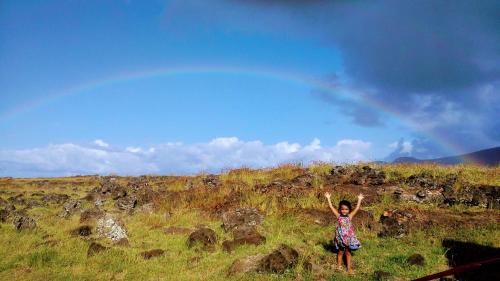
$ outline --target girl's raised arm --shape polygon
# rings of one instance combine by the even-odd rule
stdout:
[[[335,215],[338,218],[340,216],[338,211],[333,206],[331,202],[330,196],[331,197],[330,193],[326,192],[325,195],[326,199],[327,197],[328,204],[331,210]]]
[[[361,206],[361,202],[364,198],[363,194],[360,193],[358,196],[358,200],[357,204],[355,208],[349,215],[350,218],[352,219],[356,214],[359,210]]]

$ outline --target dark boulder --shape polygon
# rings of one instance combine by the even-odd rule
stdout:
[[[299,254],[295,249],[283,244],[275,250],[266,256],[261,259],[258,266],[257,271],[262,272],[276,273],[283,274],[286,270],[294,268],[298,264]]]
[[[196,245],[201,245],[203,249],[208,250],[213,250],[215,249],[215,245],[217,242],[217,236],[215,232],[211,229],[207,228],[200,228],[189,235],[187,243],[188,247],[191,248]]]
[[[233,231],[233,240],[231,241],[227,240],[222,243],[223,247],[225,251],[232,252],[237,246],[246,244],[253,245],[259,245],[265,243],[266,239],[265,237],[258,233],[256,229],[253,227],[244,226],[246,227],[241,227]]]
[[[412,265],[423,266],[425,264],[425,260],[423,256],[419,254],[414,254],[410,256],[406,260],[408,264]]]

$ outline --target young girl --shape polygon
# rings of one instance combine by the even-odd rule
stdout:
[[[356,208],[353,211],[349,201],[343,200],[339,202],[338,210],[333,207],[330,199],[331,195],[327,192],[325,194],[330,208],[337,218],[337,223],[334,241],[335,248],[338,250],[337,259],[338,267],[342,269],[342,263],[343,255],[346,254],[347,268],[349,273],[352,273],[351,251],[356,250],[361,247],[360,243],[356,237],[351,220],[359,210],[364,196],[361,194],[358,195],[358,200]]]

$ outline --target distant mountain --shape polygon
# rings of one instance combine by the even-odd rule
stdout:
[[[483,165],[500,165],[500,146],[498,147],[492,148],[461,155],[432,159],[419,159],[412,157],[400,157],[394,160],[393,163],[411,163],[428,162],[448,165],[466,163],[477,163]]]

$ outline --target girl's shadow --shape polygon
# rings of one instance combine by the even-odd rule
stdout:
[[[320,243],[325,250],[332,253],[338,253],[338,251],[335,246],[332,239],[327,241],[321,241]]]

